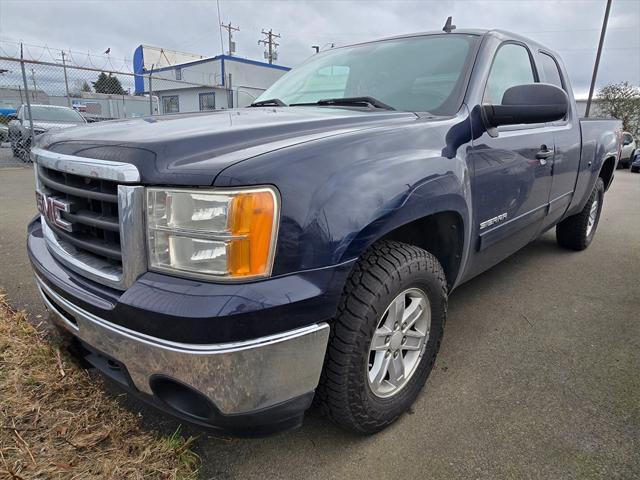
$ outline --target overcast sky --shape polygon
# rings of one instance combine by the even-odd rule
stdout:
[[[332,43],[343,45],[393,35],[441,29],[447,16],[453,14],[454,24],[461,28],[499,28],[526,35],[560,52],[568,68],[576,94],[586,94],[588,88],[605,7],[605,0],[525,1],[322,1],[267,1],[219,0],[221,19],[239,26],[241,30],[235,34],[238,56],[263,60],[263,47],[257,45],[262,28],[281,34],[278,64],[294,66],[312,54],[311,44],[327,47]],[[110,48],[111,61],[118,69],[122,69],[125,57],[130,59],[136,46],[143,44],[213,56],[222,52],[216,1],[136,1],[0,0],[0,43],[6,54],[17,47],[5,41],[15,41],[98,54],[92,61],[99,65],[103,60],[101,53]],[[598,78],[598,85],[625,80],[640,85],[640,0],[614,0]],[[31,55],[38,57],[43,50],[29,46]]]

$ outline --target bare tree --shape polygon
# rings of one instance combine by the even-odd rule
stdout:
[[[597,96],[598,109],[601,114],[622,120],[623,124],[623,129],[637,136],[640,135],[640,89],[626,81],[618,83],[610,84],[605,86],[600,89]]]

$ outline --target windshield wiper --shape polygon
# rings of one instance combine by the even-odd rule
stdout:
[[[277,98],[272,98],[274,99],[268,99],[254,102],[249,106],[251,107],[272,106],[285,107],[288,105],[281,100]]]
[[[325,106],[357,106],[355,107],[369,106],[375,108],[387,110],[394,110],[396,109],[370,96],[363,96],[361,97],[351,97],[328,99],[324,99],[311,103],[299,103],[289,105],[291,106],[308,106],[312,105]]]

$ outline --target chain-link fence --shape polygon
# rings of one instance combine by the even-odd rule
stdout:
[[[172,67],[138,73],[75,65],[65,57],[65,52],[60,52],[59,62],[44,61],[6,56],[0,56],[0,141],[4,148],[11,148],[13,156],[28,162],[30,148],[36,136],[52,128],[62,128],[107,120],[228,108],[246,105],[259,95],[262,90],[241,87],[231,88],[231,74],[226,78],[217,70],[200,64],[184,67]]]

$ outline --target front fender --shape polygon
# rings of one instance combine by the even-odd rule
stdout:
[[[431,215],[442,212],[456,212],[462,219],[465,232],[469,231],[471,205],[469,196],[464,193],[469,191],[467,185],[469,177],[465,163],[458,159],[449,159],[440,157],[428,159],[432,168],[443,167],[447,168],[456,167],[443,172],[436,173],[412,186],[408,186],[404,192],[384,207],[373,213],[358,231],[354,231],[352,235],[345,237],[344,242],[336,248],[335,255],[339,258],[337,263],[358,257],[376,241],[402,226]]]
[[[469,122],[466,108],[456,116],[444,119],[417,118],[362,131],[329,137],[273,152],[238,163],[224,170],[215,180],[214,185],[223,187],[246,185],[271,184],[279,189],[283,201],[273,274],[277,275],[338,264],[359,257],[364,250],[375,241],[401,225],[437,212],[457,211],[467,227],[470,221],[470,177],[465,158],[466,147],[471,139],[456,133]]]

